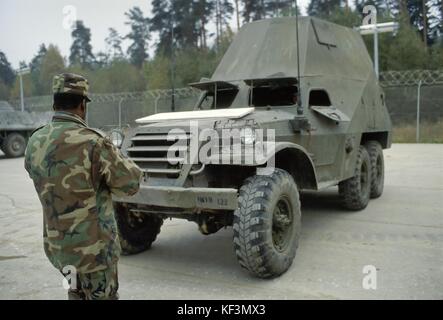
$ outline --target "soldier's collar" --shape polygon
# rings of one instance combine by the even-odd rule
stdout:
[[[82,126],[87,127],[87,125],[85,121],[82,118],[75,114],[69,112],[63,111],[56,111],[53,117],[53,120],[57,120],[72,121],[81,124]]]

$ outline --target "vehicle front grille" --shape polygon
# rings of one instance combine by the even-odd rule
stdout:
[[[152,133],[139,133],[131,138],[131,146],[126,150],[130,159],[134,161],[142,170],[150,176],[165,176],[169,178],[175,178],[179,176],[182,166],[185,161],[190,141],[190,133],[185,133],[177,135],[176,134],[169,136],[175,138],[172,140],[168,140],[168,134]],[[174,146],[175,152],[169,152],[169,158],[168,155],[168,151],[170,151],[172,145],[176,144],[180,139],[180,144]]]

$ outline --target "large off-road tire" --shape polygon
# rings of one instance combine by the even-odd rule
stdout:
[[[368,152],[364,146],[360,146],[358,151],[357,160],[355,166],[354,176],[351,178],[339,183],[339,193],[344,207],[350,210],[363,210],[368,204],[370,196],[371,182],[372,173],[371,172],[371,163]]]
[[[23,156],[25,152],[26,146],[26,140],[24,136],[22,134],[18,133],[9,133],[3,141],[2,146],[2,150],[8,158],[14,158]]]
[[[163,223],[163,219],[155,216],[131,212],[126,204],[116,203],[114,205],[120,241],[123,255],[130,255],[139,253],[148,250],[156,239]]]
[[[365,144],[365,148],[367,149],[369,156],[371,164],[371,170],[372,174],[371,183],[370,194],[370,198],[377,198],[381,196],[383,192],[384,186],[384,163],[383,150],[379,142],[375,141],[370,141]]]
[[[301,213],[299,195],[296,184],[290,174],[280,169],[275,169],[271,175],[258,175],[248,178],[240,189],[239,206],[235,212],[233,225],[234,233],[234,246],[236,255],[240,265],[256,276],[262,278],[270,278],[279,276],[288,270],[292,263],[295,256],[299,241],[301,222]]]

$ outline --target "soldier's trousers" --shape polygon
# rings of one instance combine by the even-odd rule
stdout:
[[[117,262],[115,264],[106,269],[100,271],[89,273],[77,274],[77,289],[70,289],[68,292],[68,299],[73,300],[117,300],[119,297],[117,292],[119,287],[118,280]]]

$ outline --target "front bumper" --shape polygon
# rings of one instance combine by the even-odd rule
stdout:
[[[235,210],[238,205],[238,190],[229,188],[194,188],[172,187],[165,187],[141,185],[139,191],[134,196],[122,197],[113,197],[113,201],[170,208],[195,209],[226,210]]]

